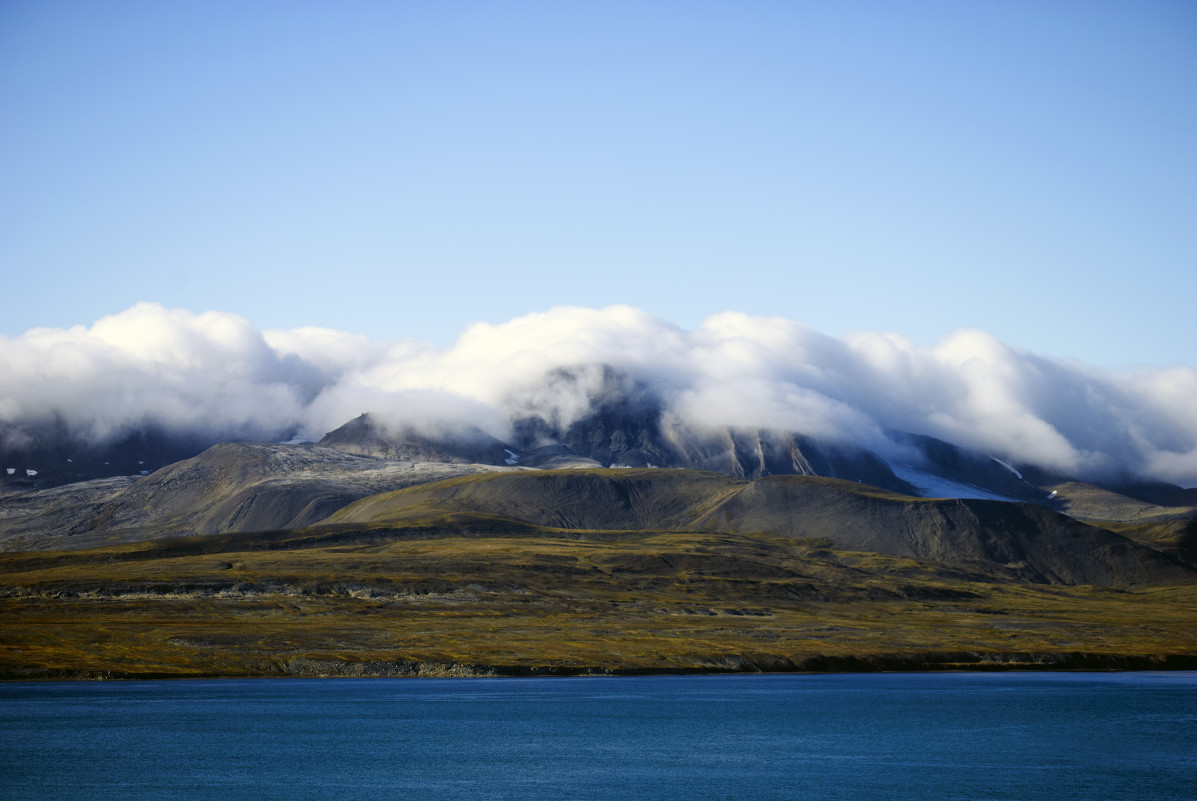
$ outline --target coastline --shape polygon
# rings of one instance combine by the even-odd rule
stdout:
[[[139,670],[104,671],[34,668],[0,668],[0,682],[59,681],[132,681],[238,679],[335,678],[490,678],[667,676],[866,673],[1011,672],[1106,672],[1197,671],[1197,654],[1121,655],[1090,653],[1037,653],[977,654],[944,652],[928,654],[878,654],[858,656],[811,656],[796,663],[789,660],[770,660],[763,663],[744,660],[738,666],[724,663],[688,668],[647,666],[619,667],[564,665],[492,665],[436,662],[316,660],[298,657],[276,665],[277,669],[243,673]]]

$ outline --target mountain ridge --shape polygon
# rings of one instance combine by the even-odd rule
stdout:
[[[836,547],[917,558],[1020,580],[1044,583],[1130,585],[1156,582],[1164,584],[1197,580],[1197,569],[1181,559],[1034,504],[965,499],[917,499],[837,479],[800,476],[773,476],[749,481],[698,471],[615,469],[491,474],[453,479],[371,496],[348,505],[322,522],[380,525],[452,512],[488,513],[550,528],[614,530],[661,529],[714,532],[747,532],[806,539],[826,539]]]

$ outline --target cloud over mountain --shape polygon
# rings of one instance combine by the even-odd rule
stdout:
[[[27,428],[56,420],[81,439],[101,440],[139,426],[154,425],[220,437],[279,439],[300,430],[317,436],[368,410],[385,420],[431,427],[470,423],[502,438],[515,418],[535,415],[564,426],[586,414],[609,365],[655,394],[668,413],[689,422],[783,429],[892,452],[899,447],[885,433],[896,430],[935,436],[1003,458],[1084,476],[1124,473],[1197,486],[1197,372],[1187,366],[1125,374],[1052,359],[1003,344],[981,330],[959,330],[929,349],[892,334],[857,332],[841,338],[828,337],[793,321],[725,312],[688,331],[630,307],[552,309],[495,325],[475,323],[447,350],[416,341],[380,342],[323,328],[261,331],[244,318],[221,312],[194,313],[143,303],[86,327],[32,330],[19,337],[0,338],[0,438],[19,439]],[[572,370],[572,381],[554,381],[551,373],[561,367]]]

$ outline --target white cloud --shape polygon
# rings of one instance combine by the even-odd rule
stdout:
[[[58,415],[78,434],[97,438],[148,422],[220,435],[271,436],[297,427],[317,436],[368,410],[391,422],[473,424],[502,437],[512,417],[533,413],[566,425],[587,412],[590,395],[602,385],[604,364],[651,388],[675,417],[711,424],[780,428],[885,447],[884,431],[900,430],[936,436],[1004,458],[1094,476],[1121,470],[1192,486],[1197,481],[1197,372],[1187,366],[1128,375],[1045,358],[1004,344],[982,331],[960,330],[929,349],[894,334],[857,332],[839,339],[823,335],[793,321],[728,312],[713,316],[693,330],[685,330],[625,305],[599,309],[560,307],[495,325],[479,323],[468,328],[454,346],[442,350],[418,341],[381,342],[318,327],[261,332],[245,319],[220,312],[197,313],[141,304],[84,328],[34,329],[16,338],[0,338],[0,424],[37,422]],[[548,373],[563,366],[576,371],[572,380],[549,380]],[[4,436],[20,435],[11,425]]]

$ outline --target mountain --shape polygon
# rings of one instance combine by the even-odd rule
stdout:
[[[487,469],[459,462],[416,464],[387,460],[314,445],[223,443],[141,478],[101,479],[6,496],[0,518],[0,545],[1,549],[87,547],[102,543],[148,540],[158,537],[302,527],[321,520],[348,503],[371,494]]]
[[[374,525],[433,520],[444,514],[488,515],[555,529],[599,531],[670,530],[753,533],[778,537],[827,540],[835,548],[908,557],[1025,582],[1117,586],[1183,583],[1197,581],[1197,569],[1180,559],[1034,504],[975,500],[920,500],[841,480],[801,476],[775,476],[748,481],[711,473],[659,469],[655,470],[589,470],[487,474],[433,483],[372,496],[350,504],[328,518],[327,523]]]
[[[160,425],[146,425],[115,432],[98,441],[71,432],[63,420],[56,417],[40,425],[0,423],[0,487],[28,489],[44,488],[100,478],[145,475],[169,464],[195,455],[217,442],[218,438],[198,433],[174,431]]]
[[[515,390],[503,405],[510,417],[503,432],[487,432],[467,424],[413,423],[385,410],[383,414],[364,414],[323,435],[318,446],[348,454],[395,462],[559,468],[572,467],[655,467],[706,470],[749,479],[778,475],[808,475],[845,479],[916,497],[943,497],[1036,502],[1064,511],[1058,486],[1080,483],[1075,477],[1050,473],[1033,465],[995,458],[921,433],[886,431],[886,441],[872,446],[802,431],[701,423],[678,415],[662,393],[667,380],[644,381],[608,365],[553,369],[535,384]],[[36,427],[0,427],[0,493],[44,489],[92,479],[143,475],[192,456],[223,440],[211,433],[180,432],[149,424],[92,442],[71,434],[62,419]],[[1103,481],[1102,488],[1134,501],[1165,507],[1197,506],[1197,491],[1123,476]]]
[[[665,402],[646,385],[606,366],[597,371],[557,369],[546,378],[545,385],[552,396],[584,397],[587,411],[571,421],[559,421],[550,415],[532,414],[516,418],[512,425],[514,446],[520,453],[550,444],[602,466],[683,468],[715,471],[738,477],[756,478],[776,474],[817,475],[843,478],[916,495],[914,487],[897,477],[883,459],[866,449],[846,443],[822,441],[798,433],[756,428],[706,425],[685,422],[666,412]],[[515,407],[538,408],[534,401],[515,402]]]
[[[408,427],[388,428],[363,415],[311,445],[224,443],[141,478],[104,479],[9,495],[0,514],[0,546],[6,550],[91,547],[102,543],[143,541],[162,537],[295,529],[344,524],[382,525],[434,519],[448,512],[567,530],[670,530],[763,533],[779,537],[825,539],[835,547],[903,556],[1025,582],[1127,586],[1190,580],[1197,508],[1156,506],[1075,481],[1055,485],[1050,502],[1047,489],[1034,487],[1007,465],[929,438],[913,439],[928,455],[921,475],[935,475],[952,484],[1036,497],[1038,502],[969,497],[949,499],[921,498],[905,481],[891,481],[899,490],[864,482],[801,473],[796,469],[749,478],[725,463],[726,472],[660,467],[595,470],[596,461],[559,442],[523,452],[479,431],[469,430],[441,439]],[[677,434],[666,436],[646,417],[606,410],[575,421],[562,438],[580,448],[586,432],[639,431],[640,454],[684,441]],[[874,470],[893,478],[878,457],[861,452],[840,453],[838,462],[820,460],[828,450],[812,446],[805,451],[803,468]],[[735,435],[726,431],[705,441],[734,445]],[[541,442],[558,433],[542,425]],[[797,449],[802,438],[791,434],[788,441]]]
[[[878,489],[904,498],[956,498],[970,510],[967,524],[947,513],[927,518],[925,505],[906,505],[901,515],[917,521],[883,523],[914,542],[921,528],[962,526],[975,534],[972,544],[956,543],[961,553],[970,548],[994,562],[999,552],[979,544],[990,521],[1002,517],[972,501],[1031,504],[1118,531],[1176,558],[1189,559],[1191,545],[1185,522],[1197,519],[1190,492],[1161,484],[1128,484],[1127,494],[993,458],[926,435],[888,431],[891,447],[883,454],[851,442],[774,429],[705,425],[679,418],[656,389],[624,372],[604,366],[553,370],[539,385],[517,391],[508,402],[512,420],[502,439],[473,426],[407,422],[363,413],[311,444],[221,443],[191,455],[203,441],[149,427],[89,446],[69,436],[62,421],[37,431],[5,432],[9,460],[44,466],[1,476],[0,548],[80,547],[102,541],[138,541],[163,536],[296,528],[317,524],[350,503],[378,493],[449,478],[489,472],[617,467],[714,472],[741,482],[797,475],[838,479],[842,498],[863,498]],[[737,511],[738,520],[768,519],[767,530],[791,529],[795,536],[829,536],[843,545],[880,548],[891,553],[951,560],[951,555],[927,542],[901,550],[883,535],[858,543],[844,538],[843,532],[863,525],[860,519],[828,534],[806,507],[795,510],[790,523],[783,520],[791,506],[786,483],[761,482],[738,495],[756,499],[756,508]],[[1098,575],[1079,565],[1052,565],[1041,559],[1026,577],[1081,581]],[[601,527],[602,513],[592,506],[571,523],[584,528]],[[1040,513],[1024,510],[1002,524],[1029,531],[1026,521]],[[859,507],[846,507],[845,516],[865,514]],[[1005,562],[1019,563],[1016,547]],[[189,457],[158,464],[181,452]],[[522,483],[518,495],[534,485]]]
[[[367,414],[363,414],[324,436],[316,445],[348,453],[383,459],[415,462],[505,464],[514,456],[506,444],[475,427],[442,427],[429,431],[422,431],[412,425],[386,426]]]
[[[675,671],[1197,667],[1197,508],[1160,502],[1190,497],[1157,485],[1132,488],[1137,497],[989,457],[930,437],[893,433],[900,447],[885,455],[854,444],[776,430],[698,426],[675,419],[656,396],[623,375],[562,376],[556,389],[577,389],[584,400],[569,417],[547,413],[532,397],[501,438],[476,429],[429,427],[362,415],[310,444],[223,442],[152,471],[54,483],[27,476],[0,486],[0,678],[348,675],[513,675]]]

